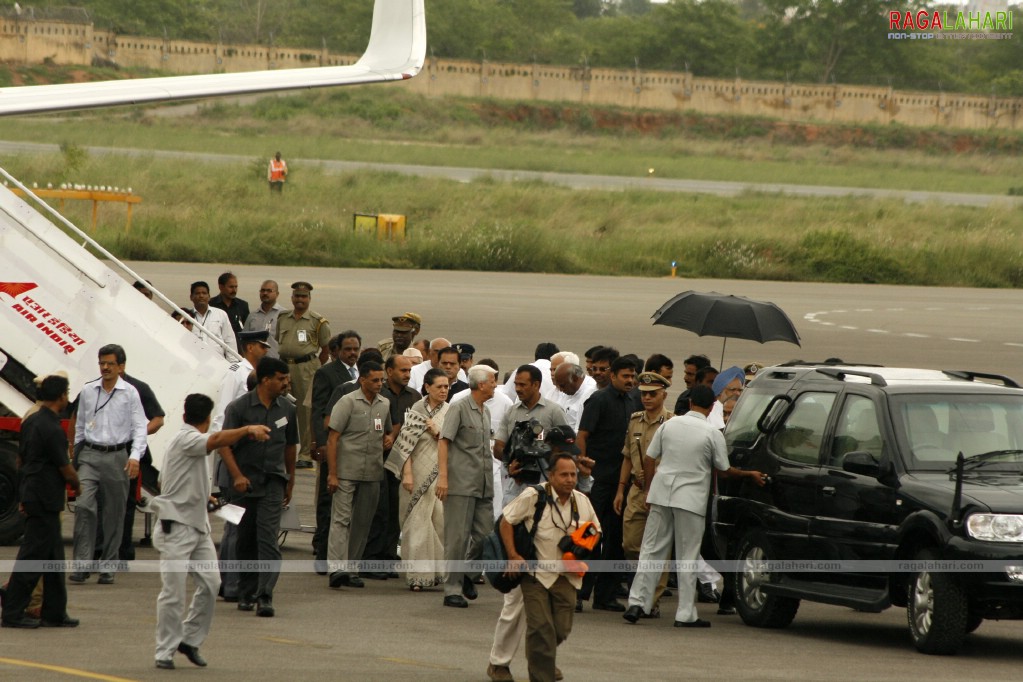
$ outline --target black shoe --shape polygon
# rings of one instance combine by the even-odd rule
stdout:
[[[185,655],[188,660],[193,664],[199,667],[206,667],[208,662],[200,655],[198,647],[189,645],[182,642],[177,646],[177,651]]]
[[[169,659],[163,660],[157,659],[155,662],[155,667],[159,669],[166,669],[171,670],[176,669],[173,660]]]
[[[635,623],[644,616],[643,609],[637,605],[632,605],[627,608],[623,614],[623,618],[630,623]]]
[[[75,583],[84,583],[90,578],[91,574],[87,572],[73,572],[68,578],[69,581]]]
[[[579,598],[577,598],[575,608],[575,612],[578,613],[582,613],[583,611],[583,600]]]
[[[713,583],[698,583],[697,590],[697,601],[701,603],[719,603],[720,599],[720,595],[717,591]]]
[[[720,606],[717,611],[717,615],[723,615],[727,616],[736,614],[736,609],[733,607],[724,606]]]
[[[252,612],[255,608],[255,601],[250,597],[243,597],[239,596],[237,603],[237,608],[239,611]]]
[[[341,572],[335,572],[330,575],[329,580],[329,586],[332,588],[338,588],[349,585],[350,578],[348,574]]]
[[[24,614],[18,617],[0,620],[0,626],[9,628],[34,629],[40,627],[40,620],[28,616]]]
[[[315,467],[314,463],[310,461],[304,460],[298,460],[295,464],[295,469],[310,469]]]
[[[698,619],[691,622],[674,621],[674,627],[679,628],[710,628],[711,624],[709,621]]]
[[[275,617],[275,611],[270,598],[266,596],[261,596],[257,598],[256,615],[259,617]]]
[[[348,576],[347,586],[355,588],[364,588],[365,584],[363,580],[357,575]]]
[[[388,576],[387,572],[360,572],[359,577],[369,579],[382,581],[387,580]]]
[[[458,608],[468,608],[468,603],[462,595],[449,595],[444,597],[443,604],[444,606]]]
[[[388,579],[399,579],[400,577],[399,573],[393,571],[389,571],[386,575]]]
[[[477,599],[478,593],[474,583],[468,576],[463,576],[462,595],[467,599],[471,601]]]
[[[114,584],[115,578],[113,573],[101,573],[97,584],[106,585]]]
[[[60,620],[52,621],[44,619],[40,621],[40,626],[50,628],[70,628],[77,627],[80,623],[80,621],[65,614]]]
[[[327,575],[328,570],[327,563],[325,559],[314,559],[314,570],[316,574],[322,576]]]
[[[612,599],[611,601],[602,603],[594,602],[592,606],[593,610],[602,610],[614,612],[626,612],[626,607],[618,601]]]

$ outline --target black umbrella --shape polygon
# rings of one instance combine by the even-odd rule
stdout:
[[[723,336],[722,365],[726,338],[736,338],[756,341],[760,343],[771,341],[784,341],[800,345],[800,338],[791,320],[779,307],[772,303],[753,300],[732,295],[686,291],[671,298],[653,314],[654,324],[661,324],[688,330],[700,336]]]

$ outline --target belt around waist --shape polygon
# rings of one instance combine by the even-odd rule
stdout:
[[[288,364],[301,364],[309,361],[318,356],[318,354],[314,352],[297,358],[292,359],[282,358]]]
[[[131,441],[114,445],[103,445],[85,441],[85,446],[93,450],[106,453],[119,451],[128,449],[131,444]]]

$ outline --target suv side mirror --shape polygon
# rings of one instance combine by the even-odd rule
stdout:
[[[757,429],[763,434],[767,434],[774,430],[792,406],[793,402],[789,396],[785,395],[775,395],[764,409],[756,425]]]
[[[880,475],[881,471],[880,463],[870,453],[863,451],[854,451],[846,454],[843,459],[842,464],[842,469],[848,472],[876,478]]]

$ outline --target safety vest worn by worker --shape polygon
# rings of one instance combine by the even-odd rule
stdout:
[[[276,159],[271,159],[270,164],[270,182],[284,182],[287,171],[287,166],[284,160],[277,161]]]

